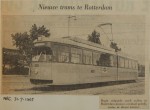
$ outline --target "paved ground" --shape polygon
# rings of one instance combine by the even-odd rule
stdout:
[[[44,86],[35,85],[31,84],[29,80],[29,76],[3,76],[2,79],[2,94],[57,94],[82,95],[122,95],[126,94],[130,95],[135,94],[140,95],[145,93],[144,89],[145,87],[144,78],[140,78],[135,82],[126,83],[118,84],[108,84],[97,86],[87,87],[73,88],[68,90],[68,87],[67,89],[63,87],[63,88],[58,87]]]

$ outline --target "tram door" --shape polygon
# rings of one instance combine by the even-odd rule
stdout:
[[[36,79],[47,80],[51,80],[52,78],[52,50],[48,47],[42,46],[38,46],[40,47],[35,47],[34,50],[32,60],[32,73],[35,75],[33,75]]]
[[[101,76],[100,74],[101,78],[101,82],[110,81],[116,81],[117,79],[118,70],[117,67],[117,56],[115,55],[107,54],[103,54],[103,57],[102,55],[100,60],[101,70]]]

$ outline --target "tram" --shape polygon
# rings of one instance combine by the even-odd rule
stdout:
[[[34,84],[40,84],[61,85],[67,85],[80,84],[93,83],[102,82],[117,81],[136,80],[138,76],[138,65],[137,60],[119,53],[115,52],[114,49],[108,48],[98,44],[88,41],[75,37],[62,37],[64,38],[59,38],[51,39],[53,38],[42,40],[37,40],[34,44],[33,54],[31,68],[31,75],[30,82]]]

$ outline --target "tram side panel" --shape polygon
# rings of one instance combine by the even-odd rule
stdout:
[[[53,85],[62,85],[69,84],[67,85],[72,84],[78,84],[79,80],[79,76],[78,73],[79,67],[75,66],[76,65],[72,66],[70,65],[72,64],[66,63],[53,63],[52,66],[52,73]]]
[[[111,68],[113,67],[105,67],[89,65],[76,64],[62,63],[53,63],[52,66],[52,74],[53,84],[56,85],[74,84],[93,83],[100,82],[112,81],[116,81],[117,79],[117,68],[115,67]]]
[[[78,71],[79,75],[80,83],[91,83],[102,82],[111,81],[115,81],[117,76],[116,71],[116,69],[115,68],[105,67],[98,66],[88,65],[82,65],[78,68],[80,68],[79,73]]]
[[[137,62],[134,60],[127,58],[119,56],[118,57],[118,80],[136,80],[137,78],[137,72],[138,74],[137,67]]]
[[[43,83],[41,82],[45,80],[46,81],[50,81],[51,83],[52,79],[52,70],[51,63],[39,62],[33,62],[31,68],[31,79],[29,80],[34,81],[36,81],[38,83]]]
[[[100,71],[101,77],[100,81],[103,82],[116,81],[117,81],[117,67],[101,67],[101,73]]]
[[[78,71],[80,83],[91,83],[100,82],[100,78],[101,80],[100,76],[101,78],[100,73],[101,69],[98,67],[91,65],[81,65],[79,66],[78,64],[79,68],[78,66],[79,70]]]
[[[89,65],[76,64],[64,63],[53,63],[52,68],[53,69],[52,74],[53,84],[55,85],[76,84],[89,83],[100,82],[101,77],[100,74],[101,68],[96,68],[96,70],[93,66]]]
[[[133,69],[119,68],[118,69],[118,80],[136,80],[137,78],[137,70]]]
[[[36,79],[49,80],[51,79],[51,65],[48,63],[35,63],[31,64],[33,65],[31,70],[32,72],[31,71],[32,75],[31,73],[32,77],[32,78]]]

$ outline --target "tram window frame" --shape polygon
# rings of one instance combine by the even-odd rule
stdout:
[[[132,64],[133,69],[135,69],[135,61],[133,61]]]
[[[131,60],[131,69],[133,69],[133,60]]]
[[[115,55],[113,55],[113,67],[117,67],[117,56]]]
[[[93,64],[93,60],[92,62],[93,58],[93,55],[91,50],[83,49],[82,50],[82,63],[86,65],[92,65]],[[91,55],[88,55],[84,54],[87,52],[90,52]],[[87,58],[90,56],[90,57],[89,61],[91,61],[87,63]]]
[[[135,64],[135,66],[136,64],[135,69],[138,69],[138,62],[136,60]]]
[[[129,68],[132,69],[132,66],[131,59],[129,59]]]
[[[78,64],[82,64],[83,56],[82,48],[72,47],[70,49],[70,62],[73,63]],[[80,55],[79,56],[78,59],[79,57],[79,62],[76,62],[72,61],[72,57],[73,59],[72,54],[76,55]],[[72,49],[75,49],[76,51],[76,53],[72,52]],[[82,52],[77,52],[80,50]],[[79,53],[80,53],[81,54],[79,54]]]
[[[134,69],[134,60],[132,60],[132,69]]]
[[[135,69],[138,69],[138,64],[136,60],[135,63]]]
[[[133,60],[131,60],[131,69],[133,69]]]
[[[52,50],[53,54],[52,59],[53,62],[58,62],[58,57],[59,45],[57,44],[53,44],[52,46]]]
[[[136,61],[134,61],[134,69],[136,69]]]
[[[118,62],[119,64],[118,65],[120,68],[125,68],[125,58],[124,57],[121,57],[119,56],[119,61]],[[121,61],[121,60],[123,60]],[[123,61],[123,62],[122,62]],[[122,65],[123,64],[123,65]]]
[[[92,54],[92,58],[93,56],[92,61],[94,66],[99,66],[100,64],[99,63],[100,61],[99,60],[101,56],[101,52],[93,51]],[[96,54],[97,54],[97,55],[96,56]]]
[[[135,61],[133,60],[132,64],[132,68],[135,69]]]
[[[53,60],[54,62],[59,62],[59,63],[69,63],[70,62],[70,47],[68,45],[63,45],[63,44],[54,44],[52,48],[53,48],[52,52],[53,51]],[[61,56],[65,56],[65,60],[64,61],[61,59]],[[65,47],[66,49],[62,49],[62,47]],[[54,48],[57,50],[54,50]],[[54,54],[56,55],[54,56]],[[63,53],[64,55],[62,55]],[[55,60],[54,60],[55,57]],[[66,50],[66,49],[68,49]],[[61,60],[62,60],[62,61]]]
[[[127,58],[125,58],[125,68],[129,68],[129,59]]]

